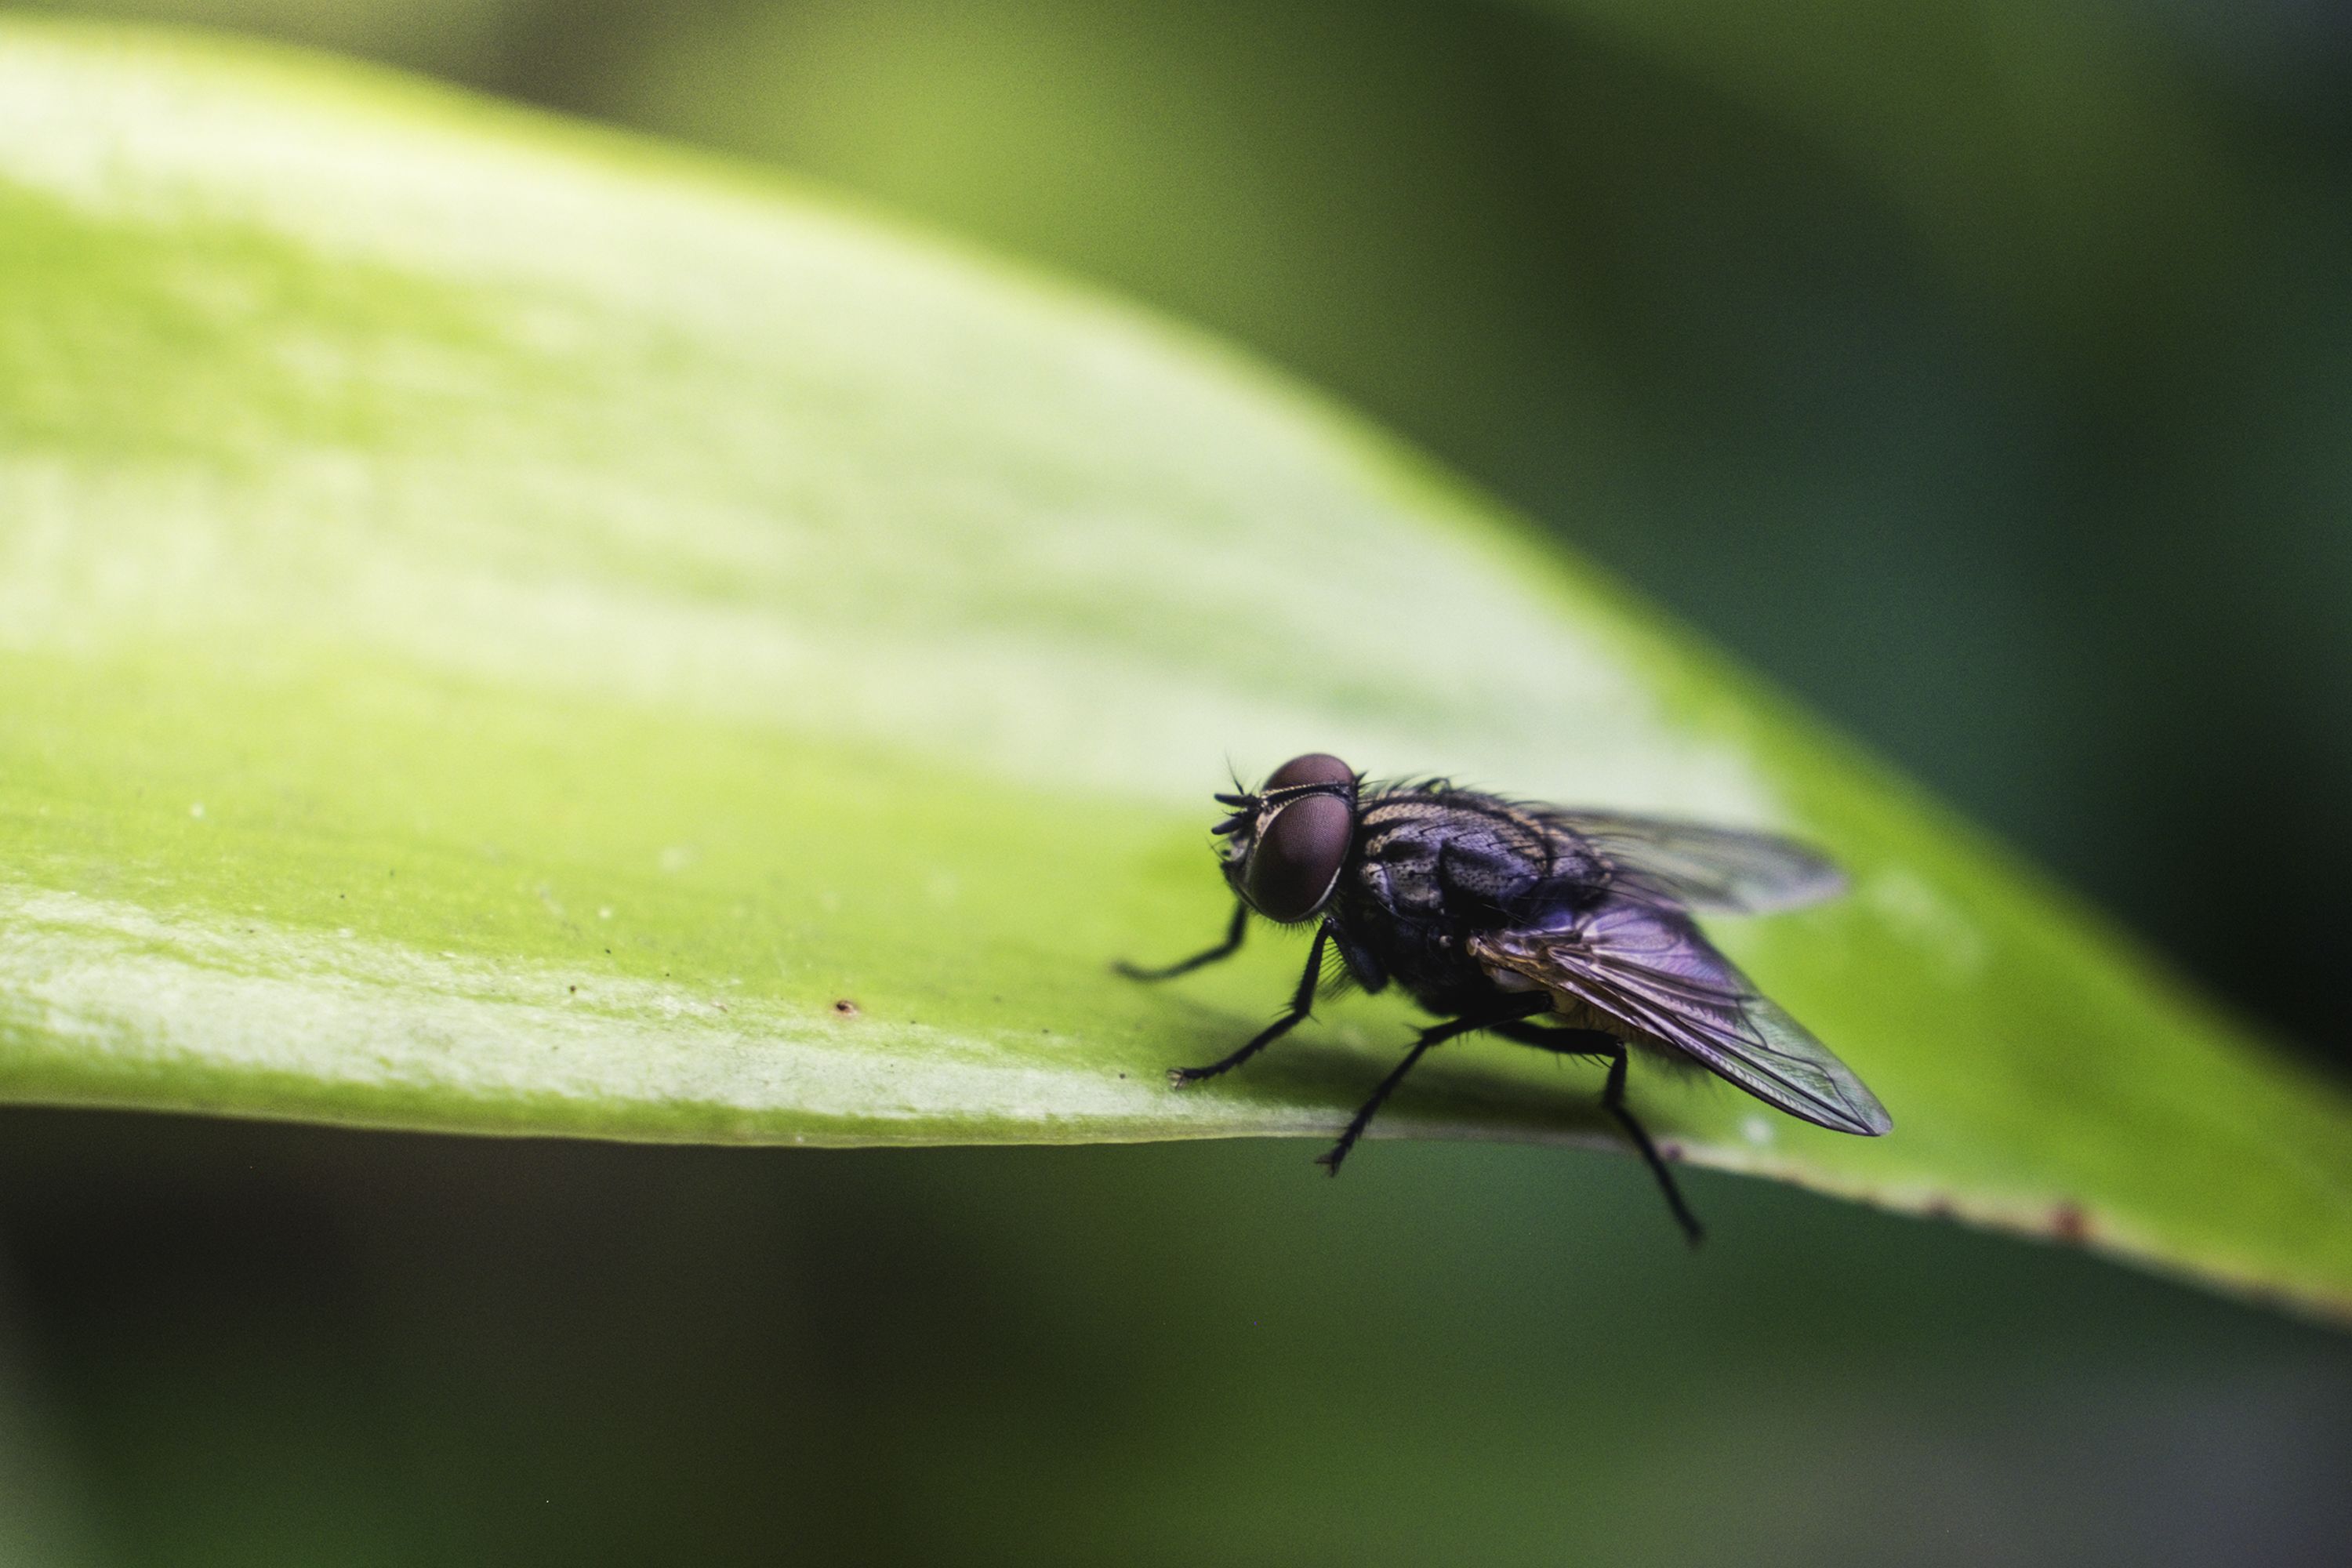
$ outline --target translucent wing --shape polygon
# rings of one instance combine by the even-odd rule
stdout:
[[[1547,826],[1565,827],[1588,842],[1616,872],[1613,881],[1633,894],[1703,910],[1733,913],[1763,913],[1799,907],[1837,895],[1844,889],[1844,877],[1833,864],[1813,849],[1786,838],[1665,819],[1546,808],[1537,815]]]
[[[1609,898],[1593,908],[1560,917],[1560,929],[1497,931],[1472,935],[1469,951],[1484,964],[1535,981],[1577,1013],[1587,1009],[1693,1060],[1773,1106],[1826,1129],[1863,1135],[1885,1134],[1892,1120],[1869,1089],[1820,1041],[1768,999],[1679,912],[1637,900]]]

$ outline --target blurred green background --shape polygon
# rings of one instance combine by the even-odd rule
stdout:
[[[2352,1073],[2339,997],[2352,735],[2352,16],[2314,0],[1774,0],[1109,4],[1108,0],[154,0],[71,10],[228,26],[331,47],[765,162],[1202,322],[1391,425],[1789,687],[2084,891],[2294,1047]],[[287,1563],[1028,1560],[1927,1563],[2352,1562],[2352,1342],[2070,1255],[1881,1216],[1746,1181],[1690,1178],[1716,1240],[1686,1258],[1630,1161],[1523,1149],[1383,1145],[1326,1184],[1294,1145],[815,1154],[502,1144],[20,1110],[0,1117],[1,1494],[18,1561]]]

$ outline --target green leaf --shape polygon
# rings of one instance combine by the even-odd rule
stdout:
[[[1555,799],[1792,829],[1832,846],[1855,873],[1852,897],[1801,914],[1717,925],[1730,950],[1877,1089],[1896,1126],[1878,1141],[1818,1132],[1718,1085],[1636,1075],[1636,1100],[1683,1157],[1896,1206],[2057,1235],[2326,1312],[2352,1310],[2352,1121],[2343,1092],[2270,1053],[1874,766],[1387,442],[1215,344],[755,176],[345,67],[202,42],[9,23],[0,38],[0,1096],[499,1133],[783,1142],[1072,1141],[1331,1132],[1405,1041],[1412,1014],[1391,997],[1342,1004],[1241,1075],[1178,1094],[1163,1068],[1220,1054],[1266,1018],[1293,979],[1301,944],[1263,932],[1237,963],[1156,989],[1117,980],[1116,956],[1171,957],[1212,940],[1229,907],[1204,847],[1211,790],[1314,747],[1383,774],[1427,769]],[[1381,1132],[1602,1141],[1591,1072],[1477,1040],[1433,1057],[1380,1123]]]

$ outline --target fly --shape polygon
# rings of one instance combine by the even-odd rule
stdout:
[[[1181,1088],[1236,1068],[1310,1016],[1328,950],[1338,951],[1348,980],[1374,994],[1394,982],[1441,1021],[1424,1029],[1318,1161],[1334,1175],[1382,1105],[1428,1050],[1448,1039],[1484,1030],[1548,1051],[1607,1062],[1601,1103],[1640,1152],[1687,1238],[1696,1246],[1703,1230],[1624,1096],[1630,1051],[1709,1070],[1780,1110],[1832,1131],[1875,1137],[1893,1125],[1874,1095],[1820,1041],[1759,991],[1698,930],[1693,912],[1764,913],[1806,905],[1843,891],[1843,876],[1816,852],[1783,838],[1661,819],[1516,803],[1437,781],[1376,787],[1329,754],[1307,753],[1282,765],[1256,790],[1215,796],[1230,814],[1215,827],[1223,872],[1238,902],[1222,942],[1166,968],[1118,967],[1135,980],[1166,980],[1230,956],[1241,947],[1252,911],[1284,925],[1316,924],[1305,970],[1286,1013],[1233,1053],[1208,1065],[1171,1069],[1171,1082]]]

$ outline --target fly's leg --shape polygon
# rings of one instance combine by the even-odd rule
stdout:
[[[1683,1230],[1688,1244],[1696,1249],[1703,1238],[1703,1226],[1685,1201],[1671,1173],[1644,1130],[1623,1101],[1630,1054],[1622,1042],[1612,1041],[1611,1065],[1601,1098],[1602,1107],[1617,1121],[1634,1143],[1657,1181],[1673,1215]]]
[[[1122,976],[1137,981],[1154,982],[1173,978],[1228,957],[1239,950],[1246,934],[1248,911],[1247,906],[1238,901],[1223,941],[1212,948],[1172,964],[1157,968],[1146,968],[1123,961],[1116,963],[1113,967]]]
[[[1610,1065],[1600,1104],[1629,1136],[1654,1177],[1672,1213],[1690,1246],[1696,1247],[1703,1238],[1704,1227],[1686,1204],[1670,1171],[1650,1138],[1624,1101],[1630,1053],[1623,1043],[1602,1030],[1547,1028],[1522,1024],[1499,1027],[1498,1031],[1512,1038],[1561,1054],[1588,1055],[1607,1059]]]
[[[1321,974],[1325,952],[1331,933],[1328,923],[1318,926],[1299,984],[1286,1014],[1234,1052],[1215,1062],[1202,1067],[1171,1068],[1171,1083],[1178,1089],[1223,1073],[1239,1066],[1309,1016]],[[1179,967],[1187,967],[1222,954],[1208,954]],[[1237,933],[1246,917],[1237,910],[1235,928]],[[1238,946],[1237,934],[1232,943]]]
[[[1553,1005],[1548,994],[1537,993],[1509,1001],[1498,1011],[1464,1016],[1423,1029],[1401,1063],[1385,1078],[1354,1116],[1333,1147],[1317,1159],[1331,1175],[1336,1175],[1350,1150],[1366,1131],[1377,1111],[1429,1048],[1458,1036],[1498,1026],[1547,1010]]]

